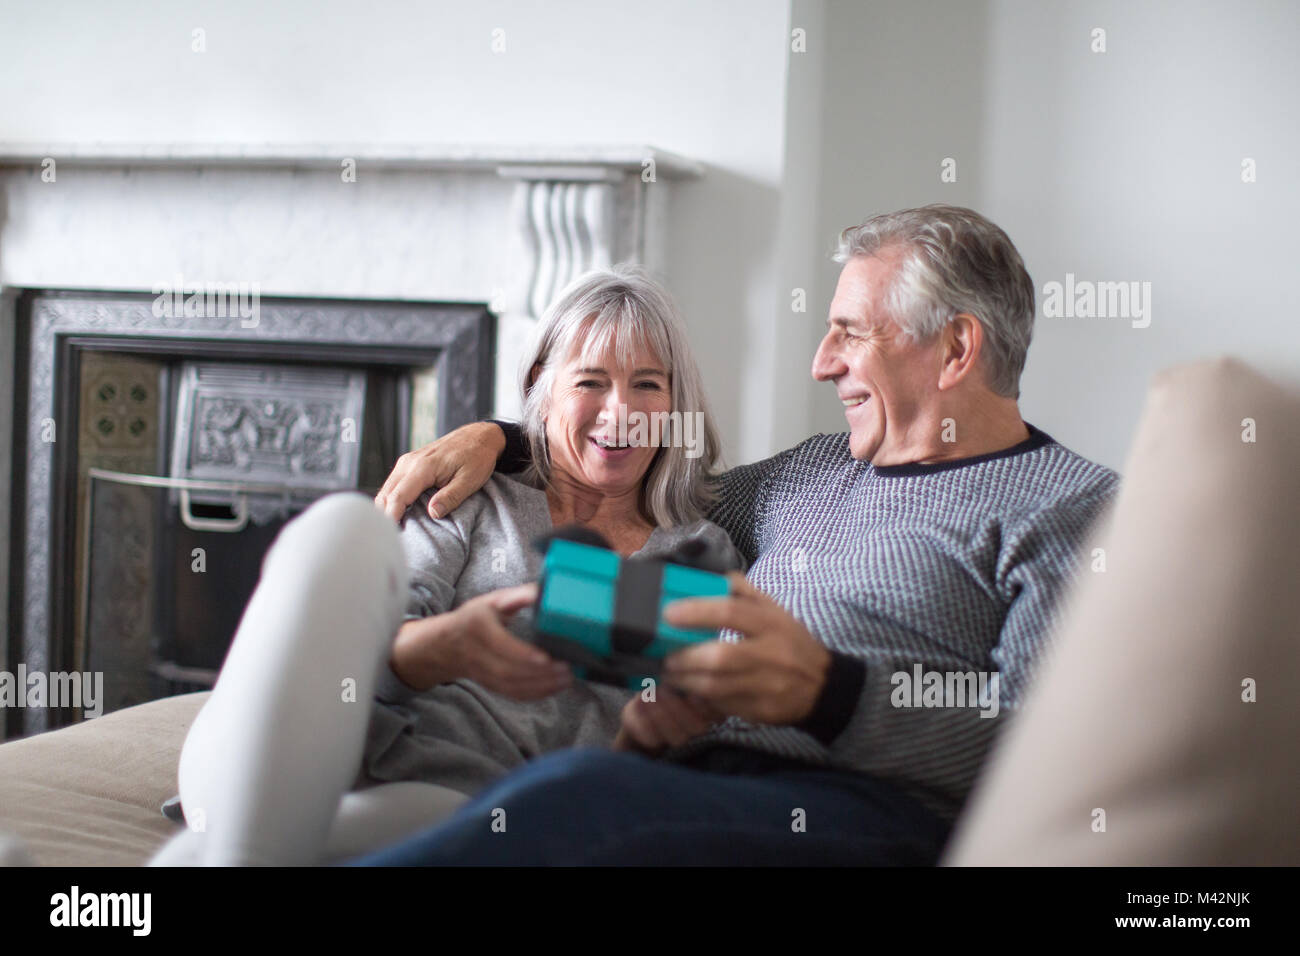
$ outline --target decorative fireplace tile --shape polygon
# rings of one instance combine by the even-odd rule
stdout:
[[[77,437],[77,502],[86,501],[89,469],[95,468],[146,474],[157,472],[162,448],[159,431],[163,362],[117,353],[87,352],[80,362],[79,433]],[[81,661],[86,649],[83,603],[86,543],[85,510],[78,508],[77,517],[73,596],[74,606],[74,658]],[[133,544],[130,565],[147,575],[151,543],[149,522],[138,521],[129,535],[121,535],[120,541]],[[131,525],[130,516],[123,514],[114,519],[120,524]],[[134,600],[142,600],[143,592],[137,586]],[[135,617],[141,623],[146,617]]]
[[[365,372],[326,368],[230,363],[185,362],[180,373],[176,437],[172,459],[172,477],[281,484],[320,489],[349,488],[357,485],[366,385]]]

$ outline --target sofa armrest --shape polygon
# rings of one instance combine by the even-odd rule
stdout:
[[[1300,830],[1295,824],[1300,755],[1295,729],[1300,726],[1300,495],[1300,392],[1271,383],[1238,361],[1217,360],[1170,369],[1153,379],[1114,507],[1091,534],[1077,587],[1066,601],[1054,647],[1016,725],[994,749],[941,862],[948,865],[1193,865],[1300,864]],[[1104,548],[1105,571],[1096,571],[1094,548]]]

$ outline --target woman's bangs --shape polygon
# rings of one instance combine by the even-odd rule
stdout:
[[[633,309],[623,302],[615,302],[589,318],[581,327],[581,360],[584,367],[603,367],[612,357],[615,364],[630,368],[641,353],[650,353],[671,377],[672,372],[667,335],[659,322],[642,320]]]

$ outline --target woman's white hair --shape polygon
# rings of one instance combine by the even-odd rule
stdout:
[[[530,448],[532,462],[525,476],[544,487],[551,479],[551,461],[547,444],[545,421],[557,372],[576,354],[591,366],[607,363],[611,351],[618,364],[631,365],[642,347],[656,356],[668,374],[672,412],[694,415],[704,425],[695,440],[702,444],[698,457],[689,457],[681,439],[661,443],[642,482],[641,511],[658,525],[669,526],[693,522],[704,516],[713,498],[712,480],[720,458],[720,445],[698,368],[691,352],[679,312],[667,291],[637,266],[621,265],[609,270],[595,270],[579,276],[564,289],[542,317],[531,349],[524,356],[519,369],[523,403],[522,429]]]

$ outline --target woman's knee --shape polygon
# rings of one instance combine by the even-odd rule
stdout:
[[[391,545],[400,552],[399,534],[395,524],[375,506],[372,500],[357,492],[340,492],[327,495],[317,500],[285,526],[277,541],[301,539],[316,545],[363,550],[391,550]]]
[[[348,590],[376,582],[390,601],[403,604],[407,584],[406,563],[397,528],[374,504],[372,500],[358,493],[346,492],[328,495],[318,500],[284,527],[265,558],[262,569],[262,578],[279,573],[313,581],[315,585],[335,584]]]

